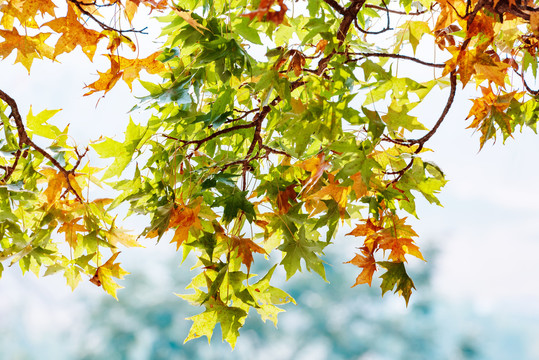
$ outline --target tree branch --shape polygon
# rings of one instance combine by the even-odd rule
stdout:
[[[334,0],[324,0],[325,4],[326,3],[335,10],[342,15],[344,15],[346,10],[339,4]]]
[[[456,72],[452,71],[450,74],[450,79],[451,87],[450,94],[447,101],[443,111],[439,118],[432,129],[428,133],[422,137],[418,139],[405,140],[397,139],[392,139],[386,136],[384,140],[397,144],[410,147],[417,144],[419,145],[415,152],[416,154],[420,152],[425,144],[436,132],[444,120],[452,105],[455,97],[457,85]]]
[[[10,117],[14,119],[17,129],[19,140],[19,152],[26,145],[32,148],[41,154],[47,159],[65,176],[67,184],[67,189],[74,194],[78,201],[83,202],[82,198],[73,187],[69,176],[74,174],[75,169],[80,163],[80,157],[73,169],[67,170],[53,157],[47,152],[32,141],[29,137],[25,129],[17,104],[14,99],[0,89],[0,98],[9,105],[11,109],[11,113]],[[10,176],[13,172],[16,164],[15,163],[11,171]],[[16,158],[18,160],[20,156]],[[77,155],[79,155],[77,151]]]
[[[444,68],[446,64],[439,64],[427,62],[410,56],[397,54],[383,53],[347,53],[348,55],[361,56],[361,58],[355,59],[350,59],[346,62],[351,62],[361,60],[362,58],[373,57],[383,57],[400,59],[409,60],[418,63],[422,65],[438,68]],[[341,52],[340,54],[346,54]]]

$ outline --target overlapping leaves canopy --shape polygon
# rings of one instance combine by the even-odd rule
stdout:
[[[16,100],[0,89],[0,128],[0,270],[15,264],[38,275],[62,272],[73,289],[83,277],[116,297],[117,281],[127,273],[118,263],[120,248],[138,246],[144,238],[160,240],[167,232],[184,257],[193,252],[198,258],[198,273],[181,297],[206,310],[190,319],[194,322],[187,339],[210,335],[218,322],[225,340],[233,345],[251,307],[264,319],[276,323],[279,306],[294,300],[270,282],[277,265],[283,267],[288,278],[305,268],[325,278],[323,253],[343,224],[353,225],[348,237],[357,237],[359,251],[348,262],[360,268],[355,285],[371,284],[375,272],[380,271],[382,294],[392,290],[408,301],[415,286],[404,268],[409,255],[424,260],[406,216],[416,216],[415,200],[418,195],[439,206],[437,195],[446,182],[442,169],[422,158],[427,144],[450,114],[456,92],[465,86],[480,88],[468,116],[469,127],[480,133],[479,146],[500,136],[504,141],[524,126],[536,130],[539,92],[530,86],[536,77],[539,42],[539,4],[512,0],[440,1],[316,0],[293,2],[282,0],[190,0],[177,2],[144,0],[106,0],[100,1],[0,0],[0,58],[11,56],[30,71],[35,59],[56,59],[79,48],[91,61],[99,51],[111,64],[88,87],[87,95],[108,93],[121,79],[131,88],[143,71],[160,76],[162,82],[139,81],[149,94],[137,105],[148,112],[146,124],[128,123],[123,142],[103,137],[84,150],[69,144],[67,133],[48,122],[58,111],[20,114]],[[161,16],[163,45],[158,51],[141,59],[132,37],[145,31],[129,26],[141,5]],[[130,213],[146,215],[147,227],[138,238],[117,225],[115,208],[127,202]],[[414,110],[437,87],[447,96],[434,106],[438,112],[434,117],[419,116]],[[105,180],[118,193],[114,199],[99,199],[87,191],[90,182],[104,185]],[[106,170],[92,168],[86,159],[94,153],[111,161]],[[259,276],[250,273],[253,264],[267,261],[266,273]]]

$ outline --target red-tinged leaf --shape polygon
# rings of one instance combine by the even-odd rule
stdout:
[[[230,236],[232,249],[237,249],[238,253],[238,257],[241,257],[243,265],[246,265],[248,272],[250,271],[250,268],[253,261],[253,252],[262,254],[266,254],[266,251],[261,247],[255,243],[250,239],[246,238],[242,238],[237,236]]]
[[[178,250],[183,242],[188,239],[189,232],[192,227],[196,228],[201,229],[200,218],[199,220],[198,214],[200,210],[200,204],[193,209],[187,206],[183,205],[179,205],[172,210],[168,226],[169,230],[171,228],[177,227],[174,235],[170,243],[176,243]]]
[[[371,286],[373,275],[376,270],[376,262],[373,254],[369,251],[367,247],[362,247],[361,250],[362,254],[356,254],[354,258],[346,263],[350,263],[361,268],[362,268],[362,272],[357,276],[355,284],[352,287],[362,284],[368,284]]]
[[[470,25],[467,30],[467,36],[470,38],[479,34],[483,36],[490,37],[494,36],[493,22],[494,22],[493,18],[484,14],[481,12],[474,17],[473,21]]]
[[[306,63],[306,60],[304,55],[299,51],[295,50],[291,51],[292,55],[291,56],[288,69],[288,73],[289,71],[293,70],[296,76],[300,76]]]
[[[264,20],[273,22],[277,25],[281,24],[284,20],[284,17],[288,9],[284,3],[284,0],[261,0],[258,9],[255,11],[241,15],[248,17],[252,20],[256,18],[260,21]],[[271,9],[276,1],[277,1],[280,7],[279,11],[275,11]]]
[[[317,201],[321,200],[332,199],[336,201],[338,205],[341,218],[345,216],[346,211],[346,207],[348,199],[348,195],[350,192],[350,187],[346,186],[342,186],[336,182],[333,175],[329,174],[328,178],[329,184],[323,187],[318,191],[310,195],[307,199]]]
[[[282,214],[287,213],[290,208],[293,205],[291,204],[296,202],[297,194],[295,190],[294,189],[296,185],[297,184],[290,184],[285,190],[281,191],[279,191],[277,198],[277,206],[279,209],[279,213]]]
[[[383,227],[378,225],[374,224],[372,219],[370,218],[365,220],[366,219],[360,220],[365,222],[364,224],[360,224],[356,226],[356,228],[346,235],[350,235],[359,237],[360,236],[368,236],[374,234],[383,229]]]
[[[414,244],[412,239],[408,238],[383,237],[378,243],[380,249],[390,251],[389,260],[396,262],[406,262],[405,254],[409,254],[415,256],[421,260],[425,260],[422,255],[420,251],[418,246]]]

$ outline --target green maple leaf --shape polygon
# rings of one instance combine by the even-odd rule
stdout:
[[[294,236],[287,236],[286,240],[278,249],[282,251],[285,255],[281,263],[285,268],[287,275],[287,279],[294,275],[297,271],[301,271],[301,260],[303,259],[306,267],[308,271],[313,270],[319,274],[326,281],[325,270],[323,263],[318,254],[323,254],[322,250],[326,246],[326,242],[312,241],[306,238],[305,233],[305,228],[303,225]]]
[[[107,137],[104,141],[92,145],[95,151],[103,158],[115,157],[114,161],[108,168],[102,178],[104,180],[114,176],[119,176],[131,161],[138,146],[141,142],[149,136],[147,128],[143,126],[137,125],[130,119],[125,135],[125,139],[123,143],[117,141]]]
[[[243,211],[249,221],[252,221],[256,215],[253,204],[246,199],[247,192],[236,191],[229,195],[223,196],[216,199],[212,206],[224,206],[223,215],[223,222],[228,223],[232,221],[237,216],[239,211]]]
[[[427,128],[417,120],[417,117],[410,116],[408,113],[410,109],[407,105],[398,105],[394,100],[388,109],[387,114],[381,117],[387,125],[389,131],[398,131],[399,128],[403,128],[410,131],[417,130],[427,130]]]
[[[407,305],[413,289],[415,289],[414,283],[411,278],[407,274],[405,268],[404,263],[400,262],[396,263],[387,261],[381,261],[376,263],[387,269],[387,272],[380,276],[382,279],[381,287],[383,296],[387,291],[393,290],[396,285],[395,293],[398,293],[403,296],[405,300]]]
[[[189,320],[194,322],[184,343],[188,341],[205,335],[210,343],[215,325],[219,322],[221,326],[223,341],[227,341],[234,349],[239,332],[239,329],[243,326],[247,312],[239,307],[227,306],[216,300],[211,299],[205,303],[206,309],[203,313],[187,318]]]

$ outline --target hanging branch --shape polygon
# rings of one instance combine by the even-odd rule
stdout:
[[[46,158],[65,176],[67,185],[67,190],[73,193],[79,202],[83,202],[82,198],[72,186],[70,176],[75,176],[75,171],[79,164],[82,158],[76,150],[77,155],[79,158],[71,170],[67,170],[50,154],[31,140],[27,133],[20,114],[17,104],[14,99],[0,89],[0,98],[10,106],[11,110],[10,116],[14,119],[17,129],[19,141],[19,149],[16,154],[16,158],[14,163],[9,172],[4,177],[4,182],[12,174],[21,155],[21,151],[25,146],[29,146],[41,154]],[[85,152],[82,156],[83,156],[87,153]]]
[[[443,111],[439,118],[432,129],[428,133],[422,137],[417,139],[412,139],[408,140],[402,139],[394,139],[384,136],[384,140],[400,145],[406,146],[410,147],[417,144],[418,148],[413,153],[418,153],[422,150],[424,145],[436,132],[444,120],[452,105],[456,94],[457,82],[456,72],[452,71],[450,74],[450,79],[451,87],[450,94],[447,101]]]

